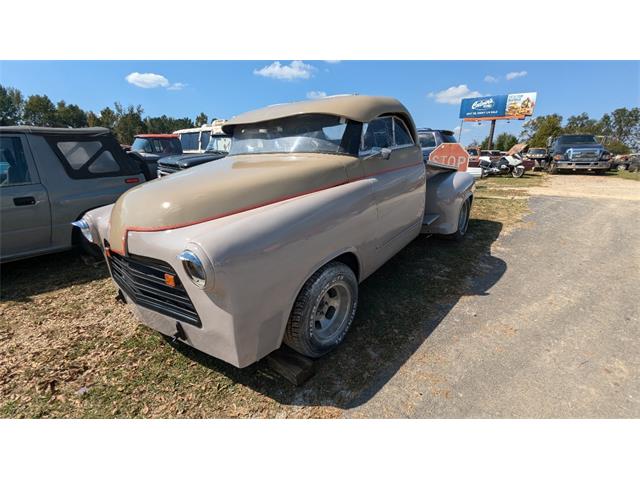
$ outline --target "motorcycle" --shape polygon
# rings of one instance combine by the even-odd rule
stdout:
[[[520,152],[526,151],[527,144],[517,144],[508,152],[506,156],[501,157],[497,160],[493,161],[488,157],[480,157],[479,167],[484,170],[486,175],[500,175],[509,174],[514,178],[519,178],[523,176],[525,171],[525,167]]]

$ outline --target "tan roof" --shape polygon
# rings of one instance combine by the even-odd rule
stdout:
[[[241,114],[228,120],[222,128],[227,133],[231,133],[234,126],[250,124],[302,114],[330,114],[361,122],[368,122],[380,115],[388,113],[394,113],[401,114],[408,123],[411,129],[415,131],[415,127],[408,111],[398,100],[390,97],[350,95],[343,95],[339,96],[327,97],[320,99],[274,105]]]

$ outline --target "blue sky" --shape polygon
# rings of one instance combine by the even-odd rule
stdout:
[[[55,102],[62,99],[80,105],[83,109],[97,111],[118,101],[124,104],[142,104],[146,115],[196,116],[201,111],[218,118],[228,118],[238,113],[271,104],[304,99],[313,92],[320,94],[356,93],[395,96],[409,108],[418,126],[452,129],[458,126],[459,97],[475,95],[538,91],[536,115],[558,113],[566,117],[584,112],[596,117],[620,107],[640,106],[640,62],[594,61],[349,61],[335,62],[282,60],[276,64],[269,61],[0,61],[0,84],[18,88],[25,94],[46,94]],[[480,140],[488,133],[488,122],[479,126],[465,124],[461,141],[466,144],[473,139]],[[498,122],[496,133],[506,131],[516,134],[520,133],[522,122],[517,121]]]

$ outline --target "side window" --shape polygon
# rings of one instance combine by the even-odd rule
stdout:
[[[419,133],[419,140],[421,148],[428,148],[435,147],[436,145],[436,141],[433,132],[422,132],[424,133]]]
[[[394,137],[395,141],[394,144],[399,147],[403,146],[407,146],[414,145],[412,138],[402,120],[394,117]]]
[[[109,173],[114,173],[119,172],[120,168],[110,151],[104,150],[91,164],[88,168],[88,171],[94,174]]]
[[[80,179],[108,176],[116,176],[126,174],[131,169],[126,165],[122,164],[115,149],[121,150],[111,139],[81,138],[69,139],[57,137],[51,137],[47,140],[60,159],[67,173],[71,178]]]
[[[57,145],[60,150],[71,167],[75,170],[80,170],[102,147],[102,143],[95,141],[88,141],[84,142],[76,141],[69,141],[67,142],[58,142]]]
[[[201,140],[200,147],[203,151],[207,146],[209,142],[210,136],[210,132],[208,131],[202,131],[201,134]]]
[[[374,120],[363,126],[363,138],[361,148],[361,153],[369,152],[373,150],[378,150],[384,148],[390,148],[393,144],[393,125],[391,117],[382,117]]]
[[[25,155],[22,143],[19,137],[8,137],[2,136],[0,139],[0,186],[6,186],[31,183],[31,180]]]

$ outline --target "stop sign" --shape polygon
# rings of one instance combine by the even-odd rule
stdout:
[[[434,166],[455,169],[462,172],[467,171],[468,163],[470,156],[464,147],[458,143],[442,143],[431,152],[427,163]]]

